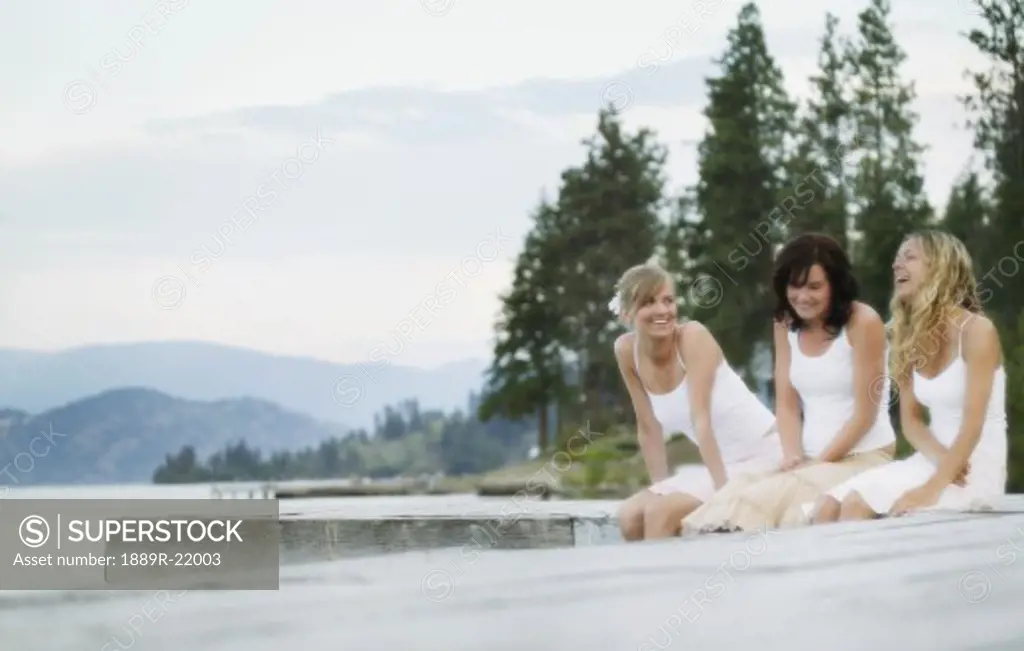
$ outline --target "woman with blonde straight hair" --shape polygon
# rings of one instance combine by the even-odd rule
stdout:
[[[856,520],[902,514],[927,508],[988,509],[1006,492],[1007,460],[1006,378],[999,336],[992,322],[983,315],[970,256],[962,242],[953,235],[932,229],[908,235],[901,245],[893,265],[895,289],[891,303],[891,349],[890,372],[900,388],[900,420],[903,433],[916,451],[912,456],[862,473],[829,492],[815,507],[814,521]],[[922,418],[922,406],[929,410],[929,423]]]
[[[728,363],[717,341],[705,326],[695,321],[678,322],[674,283],[670,275],[656,264],[648,263],[628,269],[617,283],[617,294],[609,307],[633,329],[616,340],[614,349],[620,371],[636,414],[638,442],[653,485],[626,500],[617,514],[625,540],[661,538],[679,534],[681,519],[707,500],[729,480],[749,474],[761,474],[778,468],[782,461],[782,450],[771,411],[759,401]],[[666,438],[681,432],[697,446],[705,467],[685,467],[670,476],[666,455]]]

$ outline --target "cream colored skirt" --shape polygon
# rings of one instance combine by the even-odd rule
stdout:
[[[728,481],[748,476],[762,477],[778,468],[782,461],[781,445],[778,435],[774,428],[748,450],[748,456],[744,459],[724,464]],[[701,502],[706,502],[711,499],[715,491],[709,472],[704,465],[696,465],[679,467],[675,474],[650,486],[648,490],[658,495],[665,495],[680,493],[691,495]]]
[[[864,471],[891,461],[892,456],[889,447],[851,455],[837,462],[825,463],[813,463],[785,473],[776,472],[738,477],[727,484],[708,501],[683,520],[683,535],[692,534],[703,530],[726,529],[738,529],[748,531],[770,528],[797,526],[806,523],[806,513],[803,507],[808,502],[812,503],[828,491]]]

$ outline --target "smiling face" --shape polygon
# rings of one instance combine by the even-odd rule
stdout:
[[[653,338],[661,338],[673,334],[677,316],[677,301],[673,284],[669,282],[662,282],[650,296],[641,298],[631,315],[634,328],[640,333]]]
[[[792,282],[787,286],[787,298],[794,312],[805,322],[824,320],[830,308],[832,295],[831,286],[824,268],[819,264],[814,264],[808,271],[802,283],[799,284]]]
[[[919,238],[910,238],[903,242],[898,251],[893,264],[894,282],[896,296],[901,300],[908,301],[917,293],[928,277],[928,270],[927,257]]]

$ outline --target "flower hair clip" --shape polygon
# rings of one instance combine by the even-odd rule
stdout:
[[[617,316],[622,316],[621,302],[619,297],[617,293],[611,300],[608,304],[608,309]]]

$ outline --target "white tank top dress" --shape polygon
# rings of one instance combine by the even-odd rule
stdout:
[[[948,485],[932,509],[969,510],[990,510],[1006,491],[1008,446],[1006,407],[1006,373],[1002,365],[996,370],[980,438],[970,458],[970,470],[964,486]],[[962,423],[965,400],[966,364],[962,355],[962,329],[957,352],[951,363],[933,378],[924,377],[915,370],[912,378],[914,398],[930,411],[930,431],[942,445],[948,448],[954,443]],[[936,468],[935,464],[919,451],[906,459],[892,462],[866,471],[831,491],[830,495],[840,501],[851,492],[856,492],[876,513],[885,514],[906,491],[920,486],[930,479]]]
[[[778,467],[782,459],[781,446],[776,433],[774,415],[750,390],[740,377],[723,358],[716,371],[710,398],[710,412],[711,428],[717,442],[728,478],[750,472],[768,472]],[[641,381],[666,440],[676,433],[682,433],[697,446],[697,438],[693,422],[687,374],[673,390],[663,394],[652,393]],[[714,492],[713,482],[706,468],[695,466],[682,466],[670,477],[651,486],[650,490],[658,494],[686,493],[706,502]],[[639,378],[639,363],[638,342],[634,335],[634,367]],[[686,368],[677,346],[676,351],[677,360],[684,372]]]
[[[790,350],[790,380],[800,397],[803,414],[802,441],[805,455],[815,457],[822,453],[855,412],[854,354],[845,326],[822,354],[815,356],[805,355],[800,348],[798,332],[788,331]],[[870,429],[852,449],[849,454],[867,452],[895,443],[895,432],[888,414],[890,382],[887,376],[884,381],[878,407],[878,416]]]

